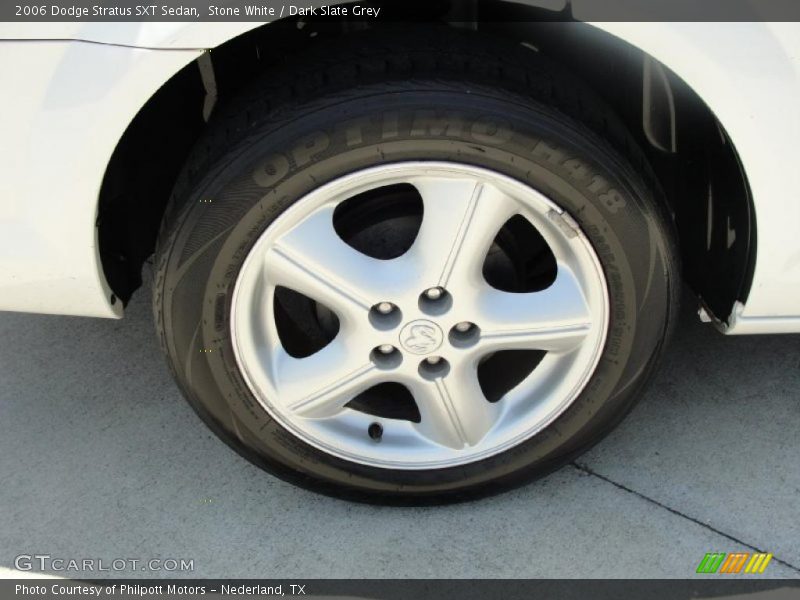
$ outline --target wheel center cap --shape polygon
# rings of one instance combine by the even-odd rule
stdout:
[[[402,346],[406,351],[416,354],[428,354],[438,349],[441,345],[443,341],[443,334],[441,328],[431,321],[420,319],[411,322],[405,325],[400,332],[399,338]]]

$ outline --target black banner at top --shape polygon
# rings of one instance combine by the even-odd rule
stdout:
[[[675,22],[698,21],[710,22],[781,21],[800,21],[800,0],[370,0],[351,2],[336,0],[314,0],[291,2],[280,0],[1,0],[0,5],[0,22],[214,22],[237,21],[267,22],[285,18],[304,19],[342,19],[371,22],[377,21],[396,22],[438,20],[461,21],[624,21]]]

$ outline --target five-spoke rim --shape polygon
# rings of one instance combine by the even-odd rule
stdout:
[[[302,440],[332,455],[370,466],[399,469],[427,469],[461,465],[498,454],[534,436],[565,411],[587,384],[601,356],[608,325],[608,294],[602,268],[589,240],[565,212],[531,187],[486,169],[456,163],[408,162],[369,168],[334,180],[300,199],[268,227],[249,253],[237,279],[233,297],[231,335],[238,365],[254,396],[275,420]],[[412,184],[422,197],[423,215],[418,234],[407,252],[389,261],[362,254],[341,239],[334,229],[334,209],[344,201],[368,190],[396,184]],[[481,268],[498,231],[514,215],[521,215],[537,229],[556,258],[556,279],[544,290],[522,294],[498,290],[485,281]],[[275,321],[275,289],[287,287],[329,308],[339,319],[339,331],[328,344],[308,357],[295,358],[282,346]],[[495,403],[487,401],[477,375],[480,362],[497,351],[527,350],[547,351],[533,371]],[[345,406],[360,392],[387,381],[401,384],[410,391],[419,410],[420,422],[376,417]]]

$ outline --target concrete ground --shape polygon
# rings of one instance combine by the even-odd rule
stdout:
[[[632,415],[605,441],[577,462],[539,482],[495,498],[445,508],[380,508],[343,502],[300,490],[260,471],[215,439],[182,399],[165,366],[153,332],[147,292],[140,291],[122,321],[0,313],[0,567],[13,568],[15,555],[42,553],[64,558],[193,558],[195,571],[182,576],[319,578],[380,577],[460,578],[465,577],[645,577],[690,578],[705,552],[766,551],[775,553],[768,576],[798,578],[800,569],[800,336],[725,338],[686,312],[656,380]],[[166,572],[116,574],[164,576]]]

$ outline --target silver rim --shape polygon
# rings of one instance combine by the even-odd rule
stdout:
[[[241,270],[234,291],[231,332],[237,364],[256,399],[278,423],[309,444],[346,460],[377,467],[397,469],[422,469],[458,466],[503,452],[540,432],[572,404],[596,368],[608,327],[608,295],[602,268],[588,240],[567,213],[537,191],[498,173],[462,164],[416,162],[386,165],[359,171],[334,181],[303,197],[269,226],[251,250]],[[411,247],[398,258],[383,261],[363,254],[344,242],[334,229],[334,211],[341,202],[369,190],[402,183],[415,186],[423,201],[422,223]],[[539,231],[556,260],[555,280],[545,290],[527,293],[503,292],[487,284],[481,268],[498,231],[515,214],[524,217]],[[274,316],[275,291],[278,286],[289,288],[327,307],[339,318],[339,331],[326,346],[309,356],[296,359],[283,347]],[[482,360],[501,350],[543,350],[547,352],[532,372],[497,401],[489,402],[481,389],[477,369]],[[404,385],[412,394],[420,416],[419,422],[373,416],[346,406],[357,394],[387,381]]]

